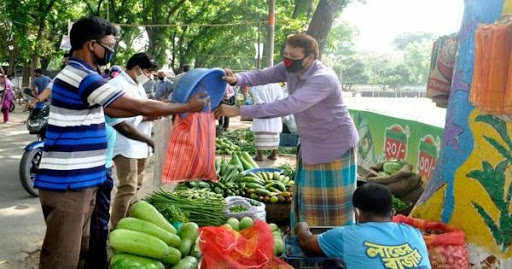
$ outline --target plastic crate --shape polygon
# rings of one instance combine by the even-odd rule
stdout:
[[[329,258],[325,257],[312,257],[305,254],[300,246],[299,246],[297,237],[293,235],[286,235],[284,238],[285,250],[283,255],[283,259],[293,267],[297,269],[321,269],[323,264]],[[314,234],[319,234],[324,232],[332,228],[327,226],[312,226],[314,227],[309,227],[311,232]]]
[[[283,256],[284,260],[293,267],[297,269],[321,269],[323,263],[329,258],[325,257],[313,257],[307,256],[299,245],[297,237],[290,235],[286,235],[284,239],[285,249]]]
[[[299,136],[295,134],[291,134],[281,133],[280,136],[280,142],[279,146],[284,147],[294,147],[298,145]]]

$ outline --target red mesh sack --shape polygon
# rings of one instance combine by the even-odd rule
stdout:
[[[213,112],[204,112],[202,113],[191,113],[184,117],[178,115],[173,125],[169,143],[167,150],[167,154],[162,173],[162,183],[176,183],[187,180],[198,179],[217,181],[217,176],[215,168],[215,120]]]
[[[257,269],[278,268],[285,269],[293,268],[285,262],[273,256],[273,252],[274,244],[272,231],[268,224],[258,219],[253,226],[238,232],[224,226],[218,227],[204,227],[199,229],[199,246],[203,255],[203,259],[201,265],[201,269],[244,269],[246,268]]]
[[[421,219],[416,219],[402,215],[398,215],[393,218],[393,222],[407,224],[416,228],[422,232],[429,254],[429,259],[433,269],[470,269],[469,257],[469,253],[465,244],[465,235],[463,231],[440,222],[431,222]]]

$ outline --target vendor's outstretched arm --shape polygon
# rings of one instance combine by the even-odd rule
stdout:
[[[271,118],[280,117],[301,112],[316,104],[329,96],[334,86],[322,76],[317,76],[319,77],[309,79],[304,85],[286,98],[272,103],[261,105],[256,105],[237,107],[231,107],[223,105],[216,109],[215,113],[216,117],[224,116],[231,117],[240,115],[251,118]]]
[[[325,256],[325,255],[320,246],[318,242],[318,237],[317,235],[313,235],[310,231],[307,224],[303,222],[301,222],[296,225],[296,232],[299,244],[304,251],[308,254],[316,256]]]
[[[226,69],[226,77],[231,77],[234,79],[224,79],[229,83],[233,85],[246,86],[252,86],[265,85],[271,83],[284,82],[287,80],[286,75],[286,69],[282,63],[281,63],[274,66],[260,70],[251,71],[247,72],[240,73],[233,76],[231,70]]]

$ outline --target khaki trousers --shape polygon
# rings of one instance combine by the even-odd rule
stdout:
[[[116,166],[116,171],[119,182],[113,203],[111,215],[111,227],[115,228],[118,221],[122,218],[128,216],[128,212],[131,204],[135,200],[137,192],[142,186],[145,171],[147,164],[147,158],[143,159],[133,159],[120,155],[118,155],[113,159]]]
[[[58,191],[39,190],[39,197],[47,228],[41,252],[40,259],[39,268],[44,269],[49,268],[54,269],[63,268],[67,269],[72,268],[82,267],[85,265],[84,260],[86,258],[89,244],[90,226],[91,215],[95,206],[97,187],[91,187],[77,190]]]

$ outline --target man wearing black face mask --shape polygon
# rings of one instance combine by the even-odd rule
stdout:
[[[173,104],[149,100],[136,99],[107,83],[97,72],[99,66],[108,63],[113,57],[117,31],[115,27],[103,19],[91,16],[82,18],[74,23],[70,33],[72,56],[67,65],[55,78],[51,91],[52,98],[46,138],[38,173],[33,185],[39,189],[39,196],[46,224],[46,232],[41,252],[39,268],[76,268],[85,266],[83,258],[87,257],[89,238],[89,224],[96,201],[96,192],[106,179],[106,156],[107,142],[104,112],[113,117],[129,117],[139,115],[150,117],[156,117],[203,110],[208,101],[204,93],[191,98],[188,104]]]
[[[226,70],[225,80],[232,85],[253,86],[282,82],[288,82],[289,97],[267,104],[239,107],[222,105],[215,111],[216,117],[225,116],[231,117],[240,115],[251,118],[273,118],[294,114],[300,139],[300,152],[292,206],[292,227],[297,222],[307,222],[311,225],[322,226],[336,226],[352,224],[354,215],[352,207],[351,198],[356,186],[356,155],[355,148],[359,138],[352,119],[343,101],[340,81],[334,71],[317,60],[319,52],[317,41],[309,35],[297,34],[287,38],[283,62],[266,69],[233,75],[232,70]]]
[[[158,100],[163,100],[168,99],[168,96],[172,93],[173,87],[173,83],[169,80],[166,78],[165,73],[163,70],[159,70],[157,73],[158,80],[155,84],[155,99]]]

